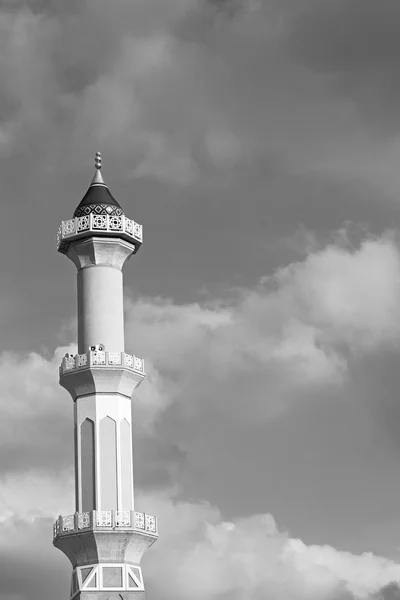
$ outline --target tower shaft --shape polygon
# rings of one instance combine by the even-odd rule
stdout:
[[[87,267],[79,271],[77,276],[78,298],[78,351],[83,353],[96,340],[103,340],[103,344],[111,351],[124,351],[124,333],[123,312],[119,309],[122,305],[123,289],[122,272],[113,267],[101,264],[102,268],[93,268]]]
[[[157,538],[156,517],[135,511],[134,503],[131,395],[144,378],[144,360],[125,352],[122,269],[127,259],[137,252],[142,240],[141,227],[126,217],[104,184],[101,175],[97,175],[72,220],[62,222],[58,238],[58,250],[69,257],[77,268],[78,355],[65,355],[60,368],[60,384],[69,391],[74,402],[75,492],[76,502],[75,513],[58,519],[54,527],[54,545],[66,554],[72,565],[71,599],[96,600],[137,598],[145,593],[140,563],[143,553]]]

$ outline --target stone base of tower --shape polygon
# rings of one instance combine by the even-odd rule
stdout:
[[[133,526],[117,526],[118,517],[112,516],[104,526],[104,513],[82,513],[90,517],[83,523],[79,513],[65,517],[60,517],[55,527],[54,545],[68,557],[73,569],[72,573],[70,599],[77,600],[144,600],[144,582],[140,562],[144,553],[157,539],[156,522],[142,513],[133,513],[135,518],[130,520],[129,511],[126,516],[127,522]],[[79,525],[85,525],[85,529],[79,529]],[[137,527],[143,523],[143,530]]]

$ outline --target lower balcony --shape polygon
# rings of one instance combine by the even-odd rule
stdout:
[[[157,521],[156,517],[148,514],[134,511],[111,511],[94,511],[78,513],[65,516],[59,516],[53,527],[53,537],[54,541],[60,537],[74,533],[88,531],[93,531],[130,530],[144,533],[158,538]]]

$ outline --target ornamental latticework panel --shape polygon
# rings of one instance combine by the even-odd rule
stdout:
[[[59,521],[58,518],[53,527],[53,535],[54,539],[58,534],[59,536],[60,529],[59,525]]]
[[[156,532],[156,520],[154,516],[148,515],[146,513],[145,518],[145,527],[146,531],[148,531],[154,533]]]
[[[104,351],[96,351],[91,353],[91,360],[93,365],[105,365],[106,363],[106,355]]]
[[[134,369],[138,370],[139,371],[143,371],[144,369],[144,363],[143,359],[140,358],[135,356],[134,359]]]
[[[135,528],[142,529],[144,530],[145,528],[145,522],[144,513],[135,512]]]
[[[121,353],[119,352],[110,352],[108,355],[108,361],[110,365],[121,365],[122,363]]]
[[[63,225],[63,234],[65,235],[69,235],[75,233],[75,220],[73,219],[65,221],[64,221],[62,227]]]
[[[134,364],[134,359],[132,355],[126,354],[125,355],[125,366],[133,368]]]
[[[115,525],[119,527],[130,527],[131,525],[131,515],[130,511],[116,511],[115,514]]]
[[[88,363],[87,354],[78,354],[76,358],[77,363],[77,367],[86,366]]]
[[[77,219],[77,232],[88,230],[89,228],[90,221],[89,220],[89,216],[83,216]]]
[[[92,220],[92,225],[93,229],[106,229],[107,227],[107,216],[105,215],[93,215]]]
[[[74,357],[70,355],[66,355],[64,358],[64,366],[65,370],[70,370],[75,368],[75,357]]]
[[[114,215],[109,217],[109,226],[111,230],[122,231],[123,224],[122,220],[122,216],[114,216]]]
[[[96,522],[97,526],[102,527],[111,527],[112,523],[112,511],[97,511],[96,514]]]
[[[78,516],[78,529],[80,529],[89,528],[91,524],[90,514],[89,512],[85,512],[83,513],[79,513]]]
[[[69,515],[62,518],[62,527],[63,531],[70,531],[75,529],[75,520],[74,515]]]

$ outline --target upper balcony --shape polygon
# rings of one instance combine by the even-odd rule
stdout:
[[[101,215],[89,213],[90,214],[70,219],[62,222],[58,230],[57,237],[57,248],[59,252],[66,254],[68,250],[69,243],[73,240],[87,237],[91,235],[99,235],[111,237],[117,236],[130,242],[135,246],[134,254],[136,253],[143,241],[143,229],[141,225],[123,215]]]

